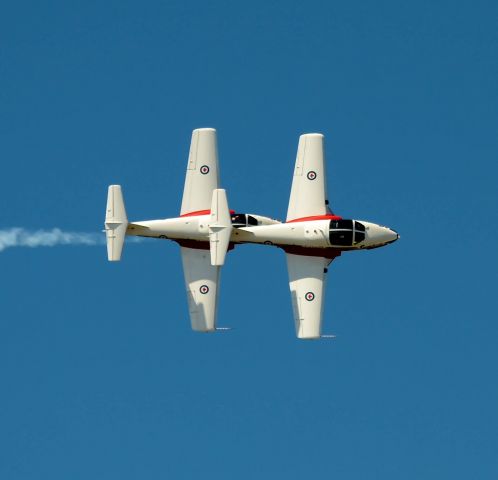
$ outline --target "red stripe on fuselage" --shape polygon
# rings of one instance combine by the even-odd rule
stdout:
[[[342,217],[336,215],[332,215],[328,214],[330,215],[321,215],[304,217],[288,221],[285,223],[302,222],[306,221],[323,220],[342,220]]]
[[[204,215],[208,215],[212,212],[209,210],[198,210],[200,211],[195,211],[180,215],[180,217],[197,216]]]
[[[191,212],[181,215],[180,214],[180,218],[183,217],[196,216],[209,215],[211,214],[211,210],[201,210],[197,211]],[[234,214],[235,212],[234,210],[230,210],[230,214]]]

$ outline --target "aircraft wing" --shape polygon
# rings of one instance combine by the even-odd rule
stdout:
[[[286,253],[289,277],[289,283],[297,337],[303,339],[318,339],[321,335],[322,316],[323,310],[325,290],[325,281],[326,269],[331,260],[327,258],[297,255]]]
[[[324,147],[324,138],[322,134],[315,133],[301,135],[299,141],[294,173],[287,215],[287,221],[290,221],[306,217],[325,215],[331,213],[328,207],[328,202],[326,188],[326,177]]]
[[[192,329],[196,331],[205,332],[214,331],[216,328],[216,320],[218,288],[221,267],[211,265],[210,249],[197,249],[181,247],[181,254],[184,272],[188,303]]]
[[[192,136],[189,155],[184,189],[180,215],[184,215],[204,211],[208,214],[211,204],[213,190],[219,188],[218,158],[216,130],[211,128],[203,128],[192,131]]]

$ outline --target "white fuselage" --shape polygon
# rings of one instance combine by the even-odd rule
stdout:
[[[398,234],[389,228],[370,222],[360,221],[364,234],[359,238],[355,237],[348,245],[341,242],[334,244],[333,237],[330,233],[331,219],[324,219],[283,223],[262,216],[254,215],[258,222],[258,226],[247,226],[233,229],[230,238],[231,243],[255,243],[279,246],[297,246],[307,248],[334,248],[342,250],[347,250],[379,247],[397,240]],[[198,215],[159,220],[136,222],[129,224],[127,234],[140,236],[204,242],[209,242],[209,231],[210,215]],[[353,221],[354,225],[358,225],[358,221]],[[333,231],[340,233],[340,228]]]

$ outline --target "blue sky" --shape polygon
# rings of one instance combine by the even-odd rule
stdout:
[[[302,342],[295,339],[284,253],[270,248],[243,245],[230,254],[222,274],[219,324],[235,327],[229,334],[199,335],[190,331],[178,246],[156,240],[126,246],[121,264],[108,264],[104,247],[11,248],[0,253],[0,478],[35,479],[243,478],[440,479],[495,478],[498,470],[497,235],[497,2],[227,2],[27,2],[5,4],[0,15],[0,230],[16,226],[32,229],[58,227],[68,231],[97,232],[102,228],[107,184],[122,183],[130,219],[174,217],[179,211],[191,130],[198,127],[218,128],[221,177],[232,208],[284,218],[299,134],[318,130],[326,135],[329,197],[335,213],[385,224],[400,232],[402,240],[384,249],[346,254],[332,264],[328,277],[324,332],[338,334],[336,341]]]

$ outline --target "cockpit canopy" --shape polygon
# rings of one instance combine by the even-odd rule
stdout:
[[[330,244],[334,246],[349,247],[361,243],[365,238],[365,227],[361,222],[350,220],[344,220],[331,220],[329,228],[329,238]]]
[[[236,213],[231,215],[232,226],[235,228],[245,227],[250,226],[257,226],[258,224],[258,220],[254,217],[250,215],[246,214],[240,214]]]

